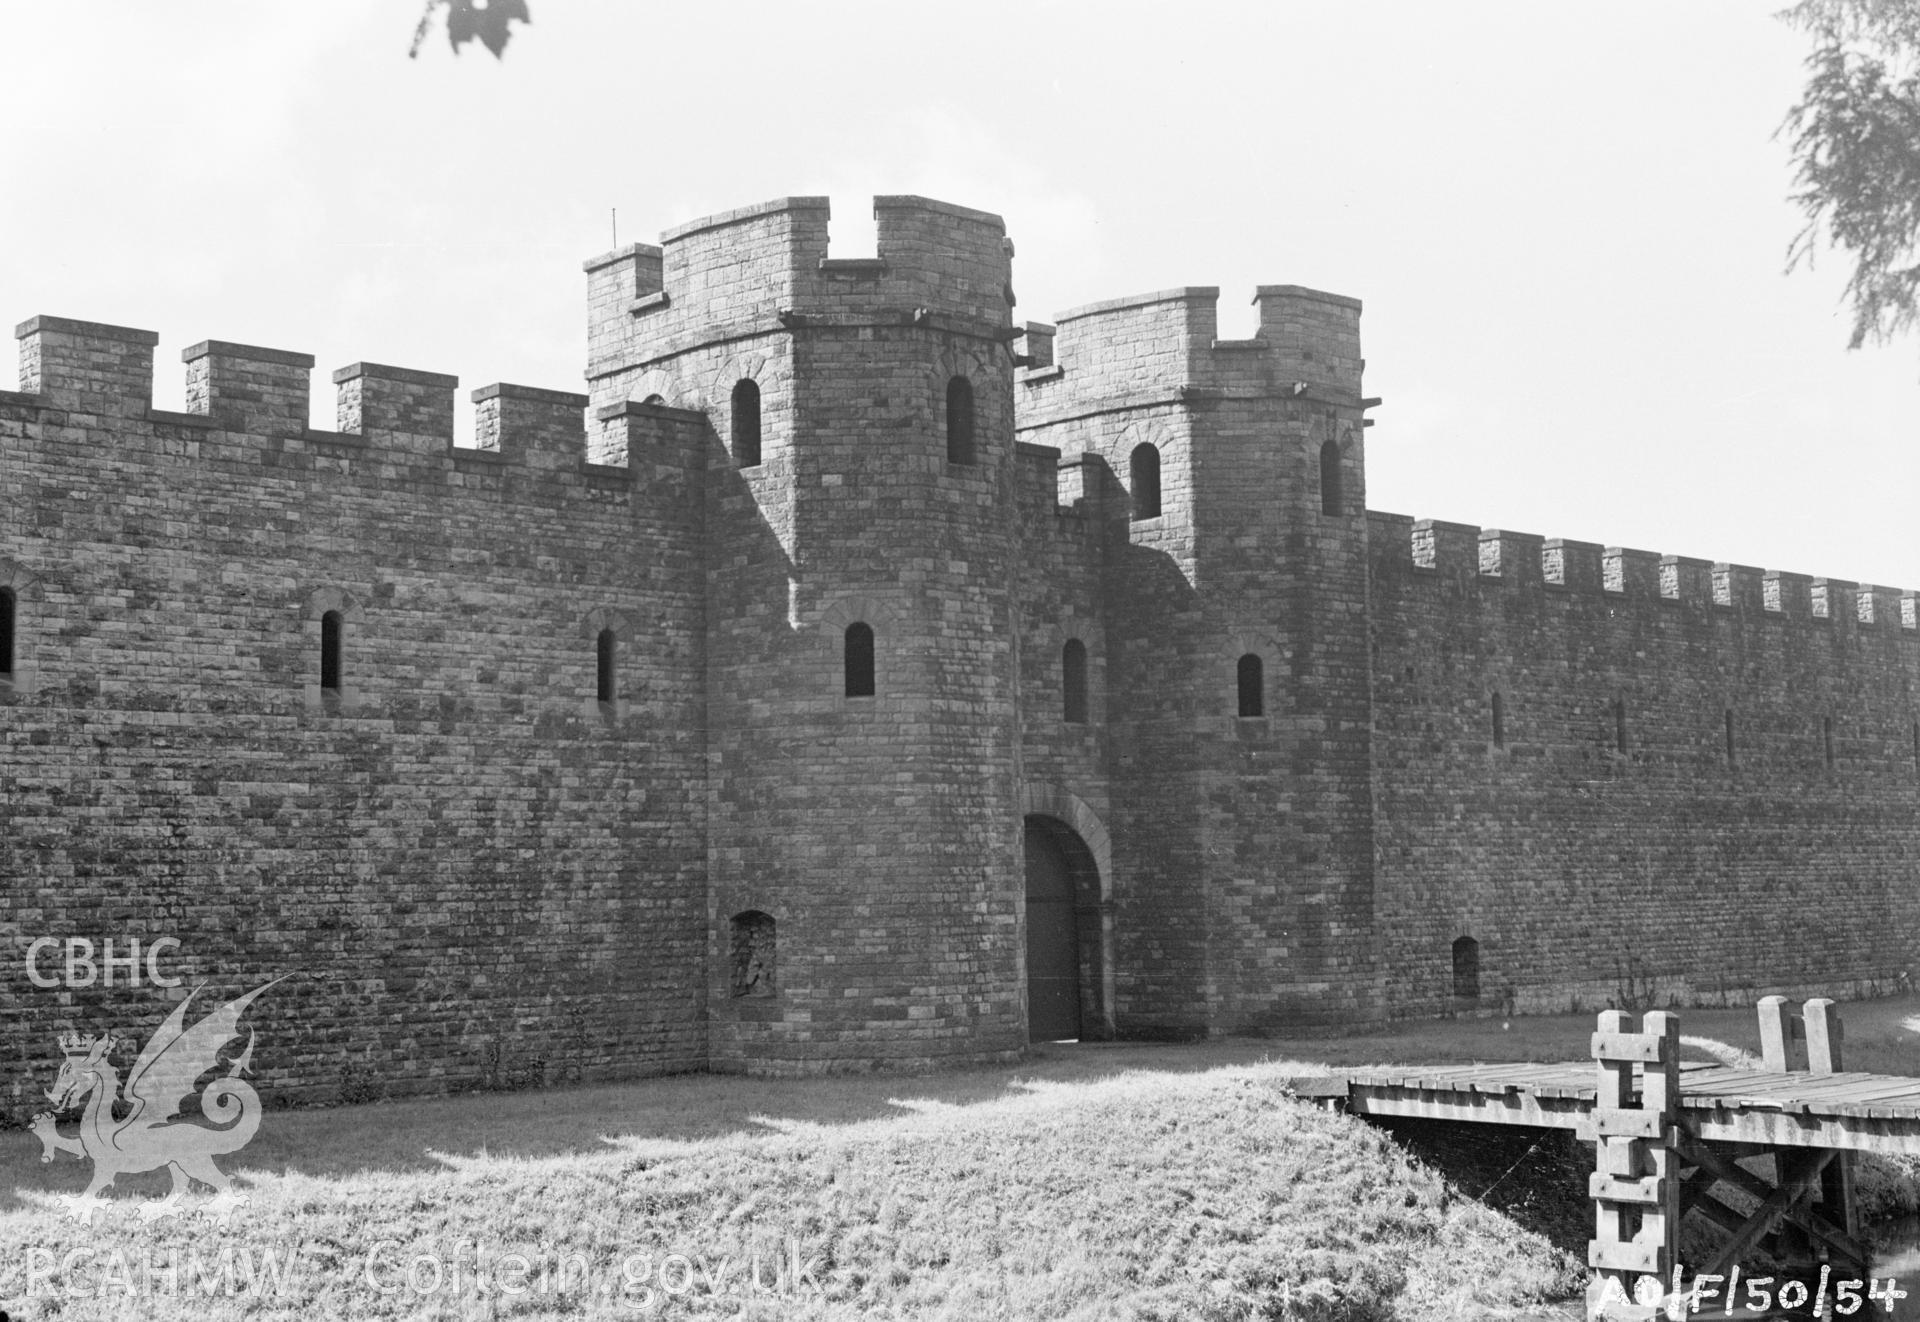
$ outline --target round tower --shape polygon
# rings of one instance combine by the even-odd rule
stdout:
[[[710,1056],[715,1068],[802,1071],[1005,1056],[1025,1043],[1021,972],[1011,576],[1014,541],[1010,249],[1000,217],[915,197],[876,198],[877,257],[829,258],[826,199],[790,198],[707,218],[666,233],[660,248],[632,248],[590,264],[592,397],[608,416],[645,401],[706,414],[702,516],[707,589],[705,703],[709,756]],[[602,447],[636,467],[678,463],[633,428]]]

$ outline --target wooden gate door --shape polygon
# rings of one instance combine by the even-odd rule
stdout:
[[[1030,820],[1025,827],[1027,966],[1030,1042],[1077,1039],[1082,1035],[1074,881],[1066,855],[1044,827]]]

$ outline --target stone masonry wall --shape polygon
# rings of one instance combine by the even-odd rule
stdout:
[[[1115,1016],[1121,1034],[1172,1035],[1293,1028],[1370,1017],[1380,1012],[1374,950],[1365,569],[1357,302],[1290,287],[1262,287],[1260,332],[1253,341],[1220,341],[1215,333],[1217,289],[1189,288],[1098,304],[1061,315],[1052,360],[1022,377],[1022,437],[1096,463],[1118,492],[1103,507],[1102,615],[1113,810]],[[1337,514],[1321,514],[1318,447],[1330,437],[1341,449],[1345,493]],[[1159,512],[1134,507],[1132,456],[1142,444],[1159,451]],[[1264,669],[1260,712],[1239,713],[1237,663],[1252,653]]]
[[[789,1072],[1012,1059],[1026,1043],[1023,820],[1072,830],[1083,1030],[1091,1037],[1280,1032],[1400,1014],[1743,1001],[1766,991],[1862,993],[1903,984],[1920,924],[1920,610],[1911,594],[1366,512],[1358,302],[1294,286],[1261,286],[1255,337],[1219,340],[1213,288],[1183,288],[1091,305],[1015,331],[1007,234],[998,216],[921,198],[877,197],[878,256],[834,259],[825,198],[787,198],[706,218],[588,262],[588,396],[505,384],[478,390],[474,444],[453,445],[453,376],[362,362],[336,372],[338,431],[309,430],[310,356],[210,340],[187,350],[187,413],[151,408],[152,333],[43,316],[20,326],[20,391],[0,392],[0,584],[17,608],[11,671],[0,670],[0,1060],[0,1120],[26,1118],[54,1073],[62,1030],[144,1037],[195,984],[208,1004],[282,976],[250,1013],[267,1096],[316,1102],[700,1068]],[[36,987],[23,957],[38,937],[117,943],[117,985]],[[179,990],[126,984],[125,941],[180,940],[161,962]],[[875,634],[873,695],[846,692],[847,627]],[[949,457],[950,381],[973,387],[973,456]],[[1087,649],[1087,719],[1066,714],[1063,648]],[[1160,508],[1139,509],[1132,455],[1157,447]],[[344,638],[340,683],[322,682],[326,617]],[[1239,660],[1261,659],[1257,714],[1240,710]],[[744,444],[743,382],[758,401],[758,463]],[[613,693],[599,694],[600,635],[612,634]],[[1471,943],[1474,988],[1456,985],[1458,939]]]
[[[1018,446],[1017,644],[1020,700],[1020,779],[1023,813],[1052,818],[1075,830],[1094,853],[1098,887],[1079,897],[1076,920],[1080,949],[1082,1029],[1086,1037],[1109,1037],[1115,1033],[1117,895],[1128,890],[1127,860],[1109,849],[1114,810],[1110,775],[1111,723],[1116,714],[1109,676],[1111,654],[1101,600],[1102,545],[1114,534],[1113,516],[1124,518],[1123,498],[1101,458],[1085,453],[1063,468],[1058,450],[1023,443]],[[1067,720],[1063,654],[1070,639],[1081,643],[1086,653],[1086,708],[1084,721]]]
[[[503,385],[478,392],[482,450],[452,447],[452,378],[361,363],[336,375],[349,434],[306,430],[308,356],[209,341],[188,351],[190,414],[151,409],[151,333],[39,317],[21,328],[23,392],[0,392],[0,575],[19,598],[16,670],[0,688],[0,887],[0,1050],[9,1064],[0,1109],[21,1120],[58,1068],[57,1033],[115,1031],[133,1052],[185,992],[204,982],[200,1006],[285,976],[251,1008],[256,1067],[270,1105],[692,1069],[705,1063],[701,549],[682,518],[695,472],[687,456],[620,469],[584,464],[583,397]],[[43,989],[28,981],[23,954],[39,938],[180,940],[160,966],[185,984]],[[321,616],[331,610],[346,621],[342,684],[320,685]],[[596,635],[604,627],[620,635],[617,699],[596,699]]]
[[[825,199],[785,199],[696,221],[662,236],[659,289],[643,295],[645,275],[619,253],[594,266],[591,385],[602,410],[652,396],[711,418],[707,600],[709,968],[711,1062],[715,1068],[795,1072],[1008,1057],[1023,1044],[1013,593],[1013,474],[1007,246],[999,218],[922,198],[877,198],[878,257],[839,261],[828,254]],[[771,995],[740,995],[727,953],[752,915],[767,915],[776,968]],[[973,385],[977,461],[948,463],[946,389],[957,374]],[[762,462],[743,466],[733,448],[732,394],[748,378],[759,384]],[[874,695],[845,694],[844,631],[857,622],[874,630]]]
[[[1452,1000],[1452,944],[1462,936],[1477,942],[1479,1005],[1557,1012],[1602,1005],[1741,1004],[1764,992],[1858,994],[1889,990],[1912,965],[1920,914],[1920,736],[1912,602],[1881,589],[1522,535],[1372,513],[1379,917],[1393,1007],[1405,1014],[1474,1006]]]

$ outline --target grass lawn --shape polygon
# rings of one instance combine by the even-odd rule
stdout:
[[[268,1114],[252,1144],[221,1162],[253,1200],[224,1228],[197,1214],[146,1224],[133,1209],[164,1190],[164,1177],[144,1176],[87,1227],[66,1218],[56,1196],[82,1188],[89,1167],[66,1154],[44,1166],[32,1135],[0,1132],[0,1304],[15,1317],[822,1317],[987,1319],[1490,1318],[1577,1290],[1584,1266],[1463,1194],[1362,1123],[1289,1100],[1280,1080],[1326,1067],[1389,1062],[1584,1058],[1593,1020],[1584,1016],[1423,1023],[1337,1040],[1045,1046],[1020,1066],[921,1076],[864,1076],[788,1081],[700,1075],[536,1093],[500,1094]],[[1846,1006],[1848,1068],[1920,1073],[1920,1000]],[[1682,1031],[1756,1050],[1752,1011],[1683,1011]]]

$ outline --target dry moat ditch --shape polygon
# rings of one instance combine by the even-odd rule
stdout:
[[[1405,1151],[1446,1179],[1450,1186],[1584,1262],[1593,1228],[1593,1204],[1585,1194],[1594,1163],[1593,1147],[1566,1130],[1497,1125],[1474,1125],[1411,1118],[1369,1117],[1366,1122],[1389,1134]],[[1893,1322],[1920,1322],[1920,1214],[1911,1209],[1920,1189],[1913,1173],[1888,1165],[1864,1178],[1871,1197],[1865,1229],[1874,1249],[1873,1277],[1894,1280],[1908,1298],[1864,1305],[1847,1316]],[[1586,1317],[1583,1300],[1574,1299],[1507,1318],[1503,1322],[1575,1322]],[[1714,1234],[1690,1223],[1683,1228],[1683,1246],[1710,1252]],[[1715,1318],[1727,1316],[1720,1302],[1711,1302],[1690,1317]],[[1780,1319],[1817,1316],[1810,1308],[1767,1314]]]

